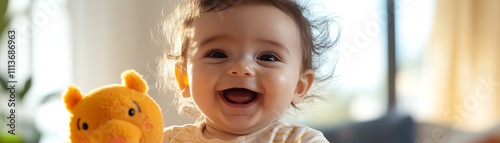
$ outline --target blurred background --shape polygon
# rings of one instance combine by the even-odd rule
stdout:
[[[488,135],[500,135],[500,55],[500,1],[496,0],[353,0],[349,1],[335,0],[310,0],[309,4],[315,11],[334,14],[342,25],[341,40],[331,55],[337,62],[333,79],[323,92],[326,100],[296,114],[282,118],[288,122],[304,124],[323,131],[326,136],[340,142],[471,142],[485,139]],[[4,85],[7,76],[7,31],[16,30],[16,76],[18,91],[25,91],[16,98],[16,136],[7,134],[7,109],[8,91],[2,86],[1,97],[0,142],[38,142],[45,143],[64,142],[68,137],[69,116],[60,97],[61,93],[72,83],[80,87],[83,93],[107,84],[120,83],[120,73],[127,69],[135,69],[144,76],[150,87],[149,94],[161,105],[166,126],[190,123],[194,121],[178,115],[168,91],[161,91],[157,87],[158,62],[166,45],[154,43],[154,35],[159,34],[160,20],[170,13],[179,0],[151,0],[147,1],[125,0],[110,0],[106,1],[92,0],[81,1],[71,0],[0,0],[1,28],[0,39],[0,76]],[[376,135],[378,139],[364,141],[355,138],[370,139]],[[336,32],[337,28],[332,26],[332,32]]]

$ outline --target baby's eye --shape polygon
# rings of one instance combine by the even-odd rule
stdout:
[[[256,58],[259,60],[264,61],[280,61],[280,59],[275,54],[271,53],[265,53],[267,54],[263,54]]]
[[[228,57],[226,53],[222,51],[218,50],[214,50],[209,52],[208,52],[205,57],[214,58],[226,58]]]

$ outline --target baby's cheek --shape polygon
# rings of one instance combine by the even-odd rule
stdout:
[[[283,74],[277,74],[274,82],[277,82],[272,85],[273,86],[275,86],[274,89],[277,90],[284,92],[290,92],[294,91],[294,89],[297,84],[297,80],[296,76],[292,74],[285,73]]]

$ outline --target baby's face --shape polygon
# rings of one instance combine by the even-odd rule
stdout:
[[[291,17],[277,8],[267,5],[241,5],[219,12],[206,12],[193,21],[194,34],[192,38],[194,46],[189,50],[187,65],[187,75],[189,86],[189,92],[183,92],[185,97],[192,97],[196,105],[207,118],[207,125],[220,131],[235,134],[247,134],[258,130],[277,120],[287,109],[292,102],[297,103],[302,99],[303,92],[306,88],[302,83],[304,74],[301,72],[302,52],[300,35],[297,26]],[[313,78],[310,71],[306,76]]]

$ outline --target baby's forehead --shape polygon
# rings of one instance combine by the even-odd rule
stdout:
[[[275,6],[271,4],[267,3],[241,3],[231,6],[222,6],[214,8],[206,8],[202,11],[198,17],[194,18],[194,20],[199,19],[203,17],[208,17],[213,16],[222,22],[234,15],[246,17],[250,18],[252,17],[248,17],[248,15],[254,13],[258,13],[259,16],[267,16],[269,15],[285,17],[288,19],[294,19],[289,14]],[[273,18],[277,18],[279,17],[275,17]]]
[[[192,27],[195,33],[193,34],[220,32],[224,33],[227,32],[235,32],[254,33],[257,31],[243,31],[246,29],[251,29],[260,31],[277,32],[286,32],[291,31],[298,32],[299,28],[293,19],[287,14],[282,11],[276,7],[272,5],[264,4],[242,4],[237,6],[232,7],[219,11],[214,11],[204,12],[194,19],[193,20]],[[271,36],[276,36],[274,35],[268,35]]]
[[[231,36],[256,36],[266,38],[270,38],[273,40],[280,40],[280,38],[287,38],[299,41],[299,29],[296,23],[290,16],[274,6],[261,4],[248,4],[244,5],[239,5],[219,11],[202,12],[197,18],[193,19],[192,27],[194,40],[201,40],[196,38],[214,36],[211,34],[225,34]]]
[[[211,11],[220,11],[233,8],[235,7],[249,5],[272,5],[269,0],[212,0],[209,2],[201,3],[204,12]]]

